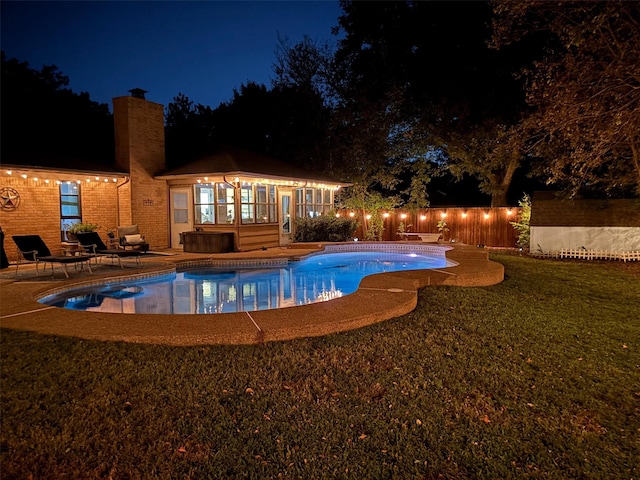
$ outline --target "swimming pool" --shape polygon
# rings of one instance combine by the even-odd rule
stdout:
[[[40,299],[40,303],[68,309],[97,312],[138,314],[142,313],[161,314],[208,314],[263,310],[295,306],[331,300],[356,291],[362,279],[367,275],[398,271],[442,268],[453,265],[445,257],[445,249],[423,249],[413,248],[387,250],[339,251],[315,254],[297,261],[282,261],[276,266],[255,266],[245,269],[241,265],[192,267],[173,274],[132,281],[126,280],[82,287],[57,293]]]

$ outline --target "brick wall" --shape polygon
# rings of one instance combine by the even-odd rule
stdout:
[[[164,110],[162,105],[133,97],[119,97],[113,99],[116,149],[116,164],[118,168],[130,172],[130,180],[127,186],[122,188],[119,197],[120,225],[137,224],[152,248],[169,247],[168,188],[165,180],[156,180],[152,177],[165,168],[164,126]]]
[[[10,261],[14,262],[17,258],[17,250],[11,236],[16,235],[36,234],[41,236],[53,254],[61,254],[60,209],[60,200],[59,187],[54,178],[49,178],[49,183],[45,183],[46,172],[39,176],[37,181],[32,178],[24,179],[20,177],[9,176],[3,171],[0,177],[0,186],[14,188],[20,194],[20,203],[17,209],[13,210],[0,209],[0,224],[5,234],[5,250]],[[99,232],[105,240],[107,229],[116,227],[116,183],[112,182],[83,182],[80,189],[83,221],[100,224]],[[61,177],[56,180],[67,180]]]
[[[39,234],[54,254],[61,254],[60,213],[60,196],[57,181],[81,181],[81,195],[82,221],[100,224],[99,234],[106,240],[107,229],[114,229],[119,225],[137,224],[152,248],[169,247],[168,204],[168,186],[164,180],[154,180],[153,176],[165,168],[164,135],[164,111],[162,105],[132,97],[114,98],[114,114],[117,169],[131,174],[128,180],[119,178],[117,183],[112,181],[96,181],[94,176],[84,176],[79,172],[69,173],[67,178],[62,178],[67,174],[58,172],[56,178],[49,172],[29,166],[29,178],[23,178],[19,175],[8,175],[5,170],[0,173],[1,186],[15,188],[21,197],[20,206],[15,210],[0,209],[0,224],[5,234],[5,250],[11,262],[16,260],[16,248],[10,236],[24,234]]]

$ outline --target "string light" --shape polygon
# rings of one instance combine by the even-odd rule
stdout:
[[[89,183],[93,181],[104,181],[104,183],[109,183],[110,179],[106,177],[96,176],[77,178],[82,174],[70,174],[68,179],[44,179],[38,176],[30,176],[33,172],[30,170],[23,172],[11,170],[5,170],[1,173],[11,176],[15,174],[19,174],[20,178],[27,180],[30,179],[41,185],[49,185],[53,183],[58,185],[65,183],[69,185],[72,183],[80,184],[84,182]],[[118,178],[116,177],[112,178],[113,183],[118,183]]]

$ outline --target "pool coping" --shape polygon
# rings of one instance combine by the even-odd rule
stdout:
[[[232,344],[251,344],[325,335],[354,329],[404,315],[416,308],[418,289],[429,286],[445,285],[466,287],[489,286],[499,283],[504,280],[504,266],[489,260],[486,249],[459,244],[447,245],[446,259],[456,262],[455,266],[432,270],[420,270],[385,273],[365,277],[356,292],[330,301],[281,309],[219,314],[182,314],[174,315],[152,314],[122,314],[74,311],[39,304],[36,299],[55,290],[101,282],[106,278],[130,277],[121,273],[101,275],[89,279],[71,280],[50,285],[22,282],[3,282],[0,294],[0,327],[95,340],[177,345]],[[290,249],[252,252],[245,254],[226,254],[203,256],[178,255],[164,259],[161,264],[140,269],[135,275],[150,276],[172,272],[189,262],[205,263],[222,260],[271,263],[275,260],[286,258],[298,259],[308,254],[320,252],[327,244],[294,244]],[[385,245],[412,245],[414,242],[384,242],[371,244],[373,248]]]

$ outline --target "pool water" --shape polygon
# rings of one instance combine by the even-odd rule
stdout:
[[[206,314],[264,310],[295,306],[331,300],[355,292],[364,276],[380,273],[398,271],[441,268],[450,266],[444,255],[439,256],[413,253],[349,252],[316,254],[299,261],[290,262],[285,266],[266,268],[201,268],[134,282],[108,283],[67,291],[43,298],[40,302],[53,306],[76,310],[100,312],[142,314]]]

